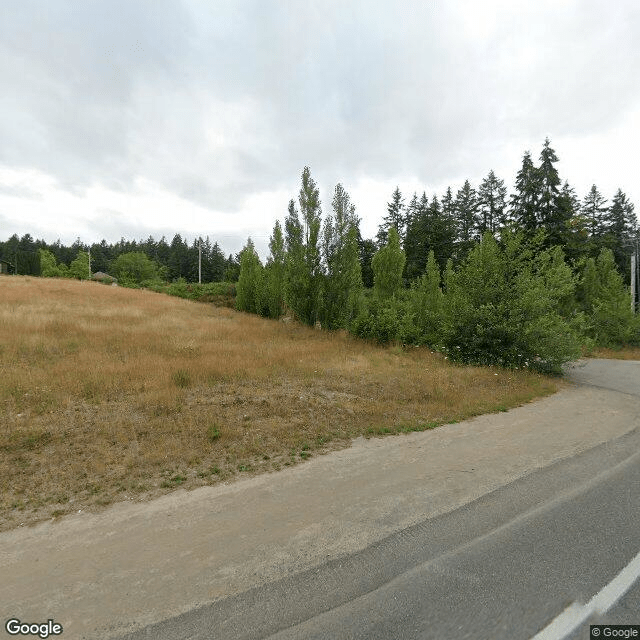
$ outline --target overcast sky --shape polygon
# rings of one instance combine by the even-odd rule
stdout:
[[[0,0],[0,241],[15,233],[64,242],[130,239],[208,235],[227,253],[239,251],[250,234],[263,258],[275,219],[284,220],[289,199],[297,197],[302,169],[307,164],[320,188],[323,210],[328,213],[335,184],[341,182],[354,201],[364,237],[374,236],[396,184],[408,197],[415,191],[441,195],[449,184],[456,191],[467,177],[475,187],[492,168],[511,188],[525,149],[537,160],[546,135],[559,156],[558,170],[583,197],[593,182],[609,200],[618,187],[640,206],[640,2],[636,0],[388,0]]]

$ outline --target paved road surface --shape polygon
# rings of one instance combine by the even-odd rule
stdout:
[[[638,550],[638,481],[640,362],[591,361],[569,373],[579,384],[551,397],[506,413],[482,417],[422,434],[358,442],[352,447],[289,470],[228,485],[176,493],[147,504],[120,504],[98,515],[82,515],[0,534],[1,614],[34,621],[52,617],[65,626],[64,638],[115,638],[137,629],[134,638],[335,637],[530,637],[573,602],[583,603],[609,581]],[[615,617],[638,601],[638,591],[632,588],[608,615]],[[475,624],[474,636],[461,634]],[[589,515],[597,504],[597,519]]]

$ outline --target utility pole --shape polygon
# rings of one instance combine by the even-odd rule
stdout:
[[[91,263],[90,246],[88,246],[88,255],[89,269],[89,273],[90,279],[92,278]]]
[[[201,238],[199,238],[198,248],[199,250],[199,259],[198,263],[199,279],[199,284],[201,284]]]

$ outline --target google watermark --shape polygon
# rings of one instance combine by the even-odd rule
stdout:
[[[56,623],[52,618],[43,623],[25,623],[16,618],[13,618],[6,621],[5,628],[9,635],[16,636],[36,636],[43,639],[49,638],[51,636],[61,635],[64,629],[60,623]]]

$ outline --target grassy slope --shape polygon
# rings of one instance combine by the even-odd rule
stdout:
[[[318,452],[347,445],[354,436],[421,429],[511,407],[557,390],[558,381],[527,372],[450,365],[445,359],[424,349],[403,350],[372,346],[340,333],[332,334],[150,292],[65,280],[7,277],[0,282],[0,530],[80,509],[95,508],[117,500],[150,498],[178,486],[193,487],[248,473],[274,470],[299,462]]]

